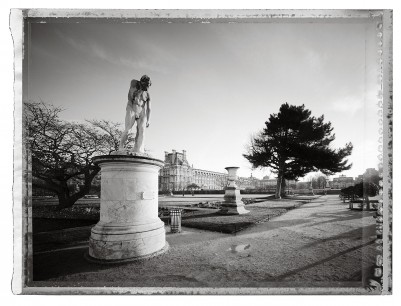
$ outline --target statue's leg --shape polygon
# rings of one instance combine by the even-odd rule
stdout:
[[[122,134],[121,137],[119,146],[119,150],[123,150],[126,142],[128,138],[128,133],[129,131],[132,127],[135,122],[135,116],[132,116],[131,111],[127,108],[125,120],[125,129]]]
[[[122,133],[121,137],[119,147],[120,150],[124,149],[125,142],[127,141],[128,133],[128,131],[126,130]]]
[[[142,115],[141,117],[136,120],[137,126],[137,131],[135,139],[134,150],[134,152],[144,153],[144,134],[146,126],[146,116]]]

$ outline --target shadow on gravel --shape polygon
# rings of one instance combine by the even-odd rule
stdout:
[[[375,243],[375,240],[372,240],[365,243],[345,250],[323,259],[307,265],[287,272],[276,277],[276,280],[281,281],[285,279],[286,278],[290,277],[299,273],[310,269],[316,266],[323,264],[332,260],[336,258],[364,247],[369,245]],[[355,274],[354,277],[355,279]]]
[[[32,230],[34,234],[39,233],[66,229],[94,225],[98,222],[98,220],[76,219],[68,219],[36,218],[32,218]]]
[[[363,241],[363,239],[368,240],[371,236],[371,240],[375,239],[376,231],[375,233],[376,226],[375,224],[371,224],[366,226],[345,232],[338,235],[332,236],[324,239],[320,239],[316,241],[309,244],[304,245],[301,249],[306,249],[330,241],[349,239],[350,240],[359,240]]]
[[[275,221],[269,221],[269,226],[270,227],[261,229],[261,231],[265,231],[264,232],[275,229],[280,228],[285,228],[293,226],[295,226],[308,223],[311,221],[307,219],[289,219],[291,220]]]
[[[288,227],[300,225],[309,223],[313,223],[313,227],[323,224],[327,224],[345,221],[354,220],[357,222],[361,222],[362,218],[368,216],[374,216],[375,212],[367,211],[362,214],[358,211],[352,211],[347,210],[337,213],[314,213],[310,215],[307,219],[293,219],[282,221],[270,221],[268,230]],[[363,235],[367,235],[367,230],[374,231],[374,225],[370,225],[363,228]],[[358,229],[360,230],[350,231],[349,236],[352,236],[352,234],[358,234],[357,237],[362,237],[362,229]],[[319,220],[323,218],[327,220],[317,222],[314,220]],[[308,208],[312,208],[310,207],[303,207],[303,209]],[[264,232],[268,229],[263,229]],[[336,237],[332,239],[337,239]],[[359,233],[356,232],[359,231]]]
[[[109,268],[111,266],[103,266],[91,263],[90,263],[84,259],[84,254],[88,249],[87,245],[85,247],[68,250],[65,249],[61,251],[50,252],[47,254],[39,254],[33,256],[33,281],[39,281],[71,274],[89,272],[95,272]]]
[[[349,220],[360,220],[364,217],[369,217],[369,216],[373,217],[376,213],[373,211],[353,211],[346,209],[344,211],[333,213],[314,213],[310,215],[311,218],[320,219],[325,218],[323,219],[331,218],[328,220],[323,221],[315,223],[313,224],[318,225],[319,225],[323,224]]]

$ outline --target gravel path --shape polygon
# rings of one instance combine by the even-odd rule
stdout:
[[[168,233],[166,237],[170,245],[169,251],[161,256],[145,261],[113,266],[101,266],[87,263],[82,256],[85,248],[73,248],[55,252],[42,253],[34,256],[34,274],[37,286],[83,286],[176,287],[294,287],[363,287],[373,268],[375,255],[375,225],[374,212],[349,211],[347,205],[340,202],[338,196],[324,196],[265,223],[259,224],[233,235],[212,232],[186,228],[179,234]]]

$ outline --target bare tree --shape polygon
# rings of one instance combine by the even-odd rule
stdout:
[[[311,182],[313,190],[314,189],[324,189],[326,185],[327,176],[320,172],[315,172],[310,174],[309,179]]]
[[[89,192],[93,178],[101,169],[91,161],[93,156],[109,154],[118,148],[119,138],[121,132],[116,124],[106,121],[88,121],[84,123],[67,122],[60,119],[59,115],[62,109],[42,102],[25,102],[24,107],[25,119],[27,123],[29,145],[32,156],[32,165],[33,187],[44,189],[53,192],[58,196],[60,209],[70,207],[80,198]],[[79,184],[79,188],[73,188]]]
[[[299,181],[301,182],[297,182],[296,185],[296,189],[307,189],[307,183],[305,182]]]
[[[320,174],[316,179],[317,184],[317,188],[320,189],[325,189],[327,180],[327,176],[326,176],[322,174]]]

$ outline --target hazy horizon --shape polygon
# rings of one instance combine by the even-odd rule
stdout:
[[[260,178],[269,174],[268,170],[254,170],[242,155],[251,136],[261,130],[271,113],[277,113],[281,104],[305,105],[315,117],[322,115],[333,124],[336,139],[333,143],[335,148],[343,147],[347,142],[352,142],[355,147],[349,160],[354,166],[344,175],[355,177],[364,173],[367,168],[377,168],[379,131],[377,97],[379,90],[374,23],[343,22],[299,23],[158,23],[134,24],[102,23],[44,23],[32,24],[29,51],[28,92],[23,98],[41,101],[63,107],[62,119],[77,121],[88,119],[103,119],[123,123],[130,80],[147,73],[153,81],[149,90],[152,100],[152,122],[146,133],[145,146],[153,156],[163,159],[165,152],[186,150],[188,162],[196,168],[224,173],[227,166],[240,166],[239,175],[245,177],[251,175]]]

